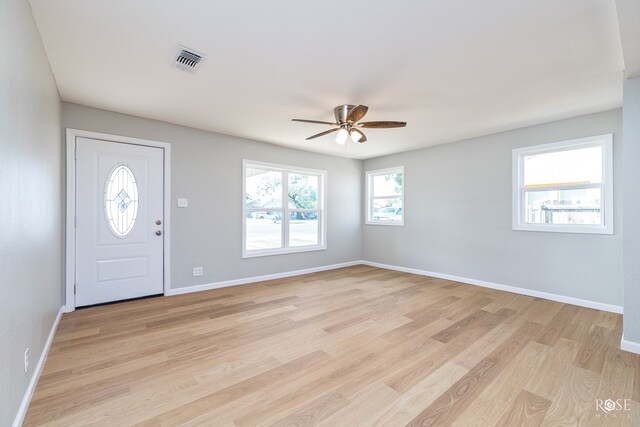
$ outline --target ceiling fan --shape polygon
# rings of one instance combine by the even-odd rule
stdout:
[[[318,124],[323,124],[333,126],[333,128],[316,134],[305,139],[308,140],[329,134],[333,132],[338,132],[335,142],[341,145],[345,145],[349,136],[353,142],[364,143],[367,139],[364,133],[359,129],[366,128],[392,128],[405,127],[407,122],[389,121],[381,121],[359,122],[367,113],[369,107],[362,105],[355,106],[346,104],[334,107],[335,122],[331,122],[301,119],[292,119],[292,121]]]

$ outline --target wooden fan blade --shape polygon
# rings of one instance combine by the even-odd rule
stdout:
[[[360,139],[357,141],[355,142],[361,143],[363,143],[367,141],[367,138],[365,134],[361,131],[357,129],[353,128],[351,130],[352,135],[354,133],[358,134],[359,137],[360,135]],[[353,140],[355,141],[355,139]]]
[[[349,122],[354,123],[362,119],[366,114],[368,110],[368,107],[363,105],[358,105],[349,112],[346,119],[348,123]]]
[[[297,122],[312,123],[316,124],[335,125],[333,126],[337,125],[336,123],[332,122],[318,121],[314,120],[298,119],[293,119],[291,120]]]
[[[406,122],[390,121],[373,121],[371,122],[364,122],[358,123],[357,127],[368,128],[397,128],[406,126]]]
[[[313,139],[318,137],[323,136],[336,131],[340,130],[340,128],[338,127],[336,128],[330,129],[330,130],[319,133],[311,136],[305,139],[308,140]]]

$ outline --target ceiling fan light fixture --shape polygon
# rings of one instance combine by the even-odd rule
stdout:
[[[341,128],[336,137],[336,143],[340,145],[345,145],[348,137],[349,137],[349,133],[345,128]]]
[[[363,139],[364,135],[363,133],[356,129],[352,129],[350,133],[350,136],[353,142],[356,143],[360,142]]]

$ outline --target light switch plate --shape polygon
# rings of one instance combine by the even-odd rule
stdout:
[[[188,206],[188,199],[186,198],[178,198],[178,202],[177,204],[178,208],[187,208]]]

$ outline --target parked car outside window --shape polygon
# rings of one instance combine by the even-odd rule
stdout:
[[[402,208],[387,207],[379,210],[372,215],[375,220],[401,220],[402,216]]]

